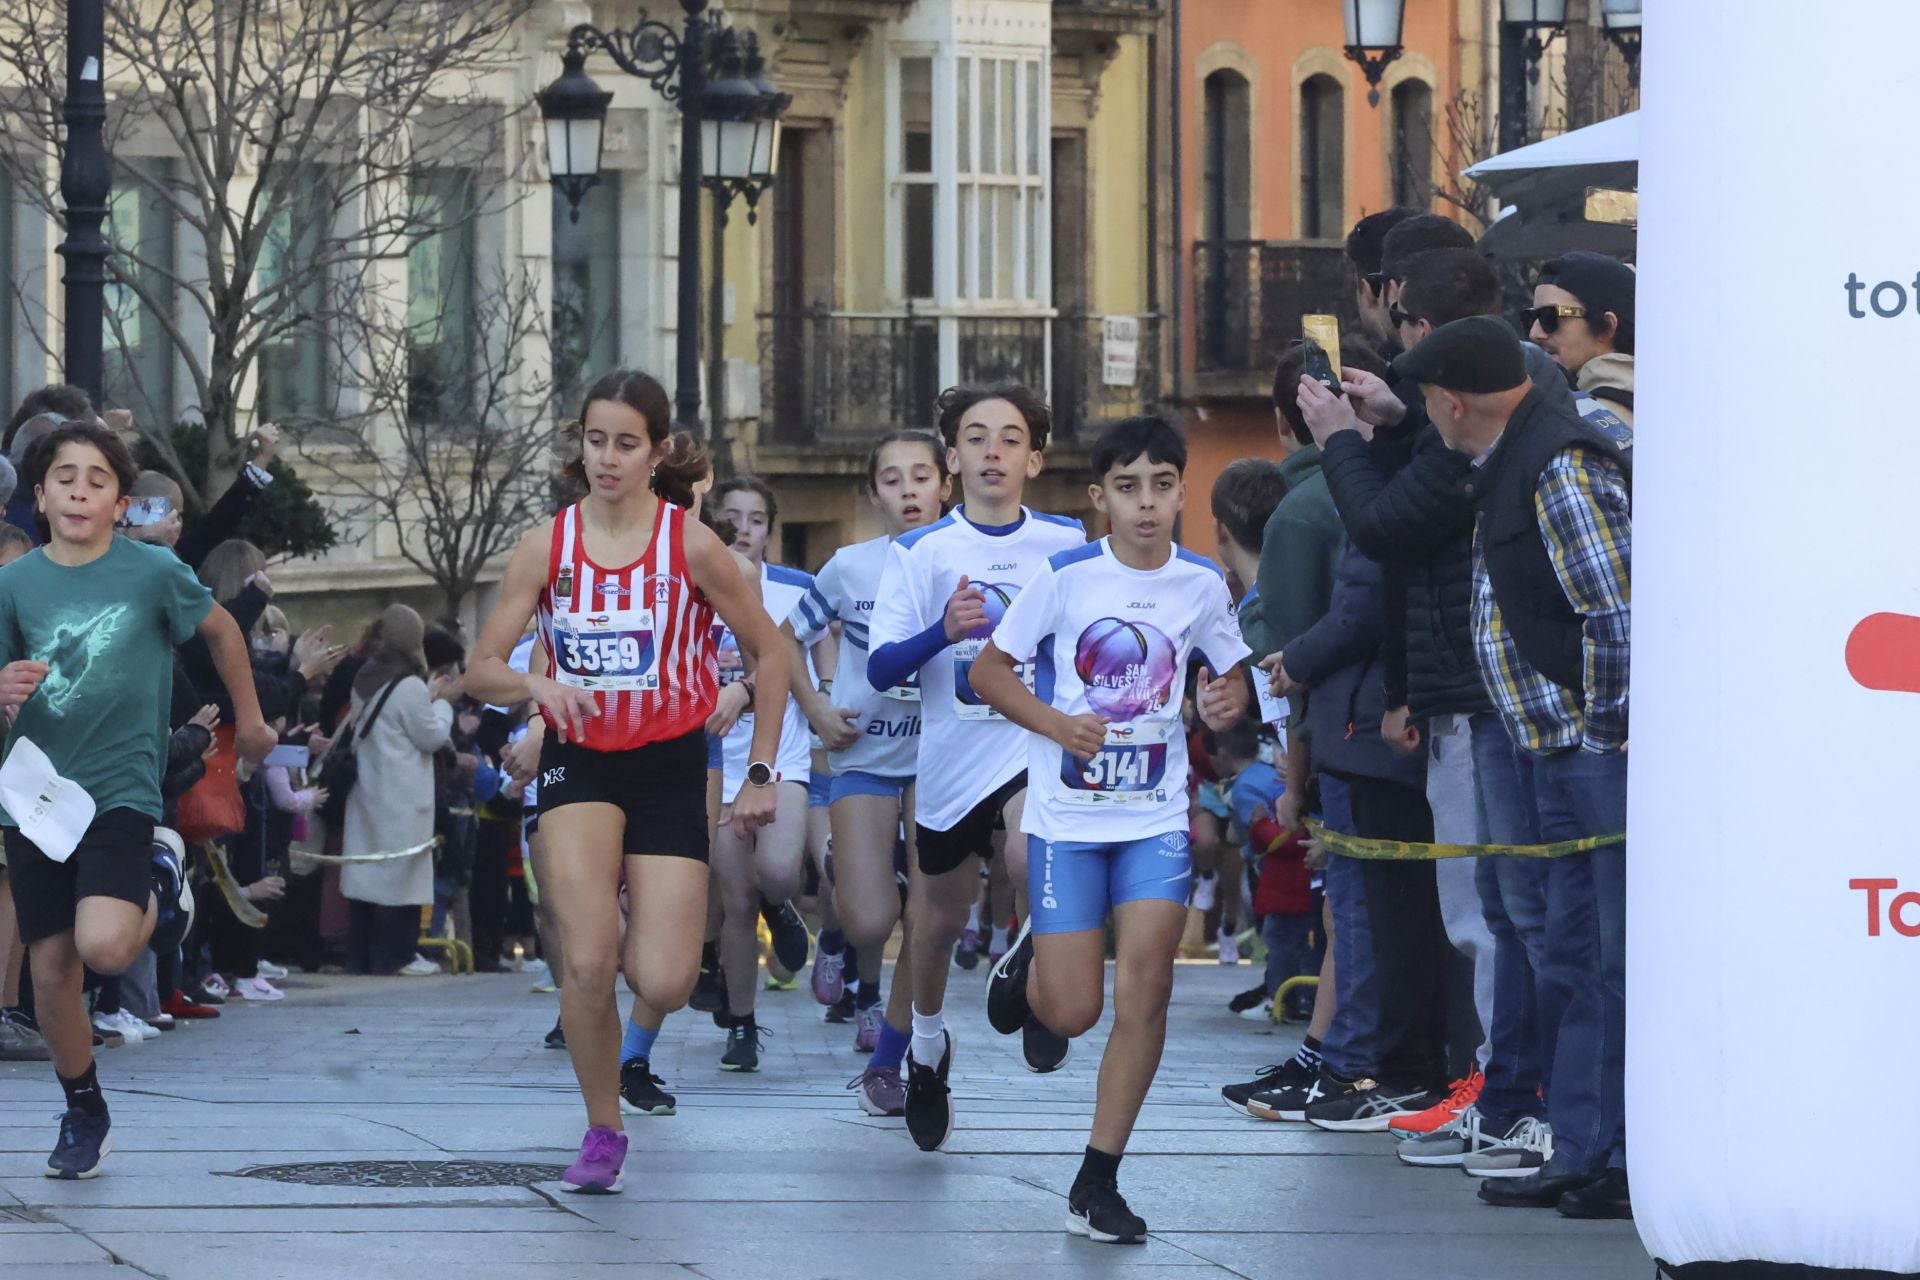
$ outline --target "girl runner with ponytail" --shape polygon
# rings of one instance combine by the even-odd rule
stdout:
[[[868,680],[869,622],[894,539],[939,520],[951,490],[942,443],[929,432],[907,430],[888,434],[870,453],[866,489],[887,530],[883,536],[842,548],[832,556],[785,621],[783,630],[802,644],[814,643],[838,620],[843,632],[831,691],[796,680],[793,695],[829,751],[834,907],[845,936],[858,957],[857,1048],[872,1055],[854,1085],[862,1111],[879,1117],[905,1114],[900,1064],[912,1035],[909,950],[903,945],[886,1008],[879,1002],[883,951],[902,912],[894,855],[904,823],[912,859],[913,801],[921,711],[918,680],[877,692]],[[837,967],[839,960],[823,931],[814,966]]]
[[[579,459],[570,466],[588,496],[524,537],[508,567],[500,601],[482,630],[468,678],[473,695],[502,706],[532,698],[549,725],[539,767],[541,835],[548,851],[542,890],[555,904],[565,962],[562,1020],[590,1122],[579,1157],[562,1178],[566,1190],[605,1194],[619,1191],[626,1148],[619,1098],[620,1029],[613,980],[623,967],[618,891],[624,865],[631,915],[625,968],[647,1008],[661,1017],[684,1004],[695,980],[706,911],[708,836],[704,806],[705,726],[718,690],[711,622],[717,613],[754,663],[757,719],[747,779],[732,807],[732,821],[749,832],[769,822],[774,810],[773,772],[790,665],[785,645],[718,538],[654,488],[689,485],[708,470],[705,456],[684,436],[669,440],[670,404],[658,381],[624,369],[603,376],[587,393],[581,414]],[[536,616],[549,676],[517,674],[506,661],[529,619]]]

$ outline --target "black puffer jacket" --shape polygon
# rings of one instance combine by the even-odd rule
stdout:
[[[1448,713],[1471,714],[1491,709],[1471,643],[1471,553],[1474,512],[1462,486],[1472,467],[1469,459],[1448,449],[1422,411],[1415,407],[1397,428],[1377,430],[1371,444],[1352,431],[1332,436],[1322,453],[1327,482],[1354,546],[1387,567],[1387,617],[1404,608],[1405,625],[1385,646],[1387,697],[1392,705],[1406,704],[1416,720]]]

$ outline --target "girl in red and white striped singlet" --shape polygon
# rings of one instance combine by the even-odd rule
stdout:
[[[524,536],[508,566],[498,603],[481,631],[467,679],[469,693],[496,706],[538,705],[541,897],[553,905],[565,954],[561,1020],[590,1120],[579,1158],[562,1177],[567,1190],[604,1194],[618,1191],[627,1146],[620,1117],[623,1067],[654,1085],[643,1050],[625,1062],[613,977],[624,970],[635,984],[634,1034],[649,1042],[666,1014],[685,1005],[698,972],[709,884],[705,725],[716,699],[717,665],[712,638],[715,615],[733,632],[755,670],[755,761],[776,758],[791,665],[787,647],[726,545],[687,512],[710,461],[688,435],[668,435],[672,407],[657,380],[623,370],[597,380],[581,407],[580,456],[568,469],[587,496]],[[773,818],[776,798],[769,784],[745,787],[733,806],[733,821],[750,831]],[[540,674],[515,673],[506,661],[531,620],[536,620],[546,661]],[[624,874],[629,907],[624,960],[619,891]]]

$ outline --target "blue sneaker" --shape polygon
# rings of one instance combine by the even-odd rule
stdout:
[[[186,877],[184,842],[176,832],[164,827],[156,827],[151,849],[152,886],[157,906],[156,924],[148,947],[157,954],[168,955],[178,950],[191,928],[195,911],[194,899]]]
[[[106,1113],[98,1114],[71,1107],[62,1116],[59,1138],[46,1166],[46,1177],[66,1180],[85,1180],[97,1176],[101,1162],[112,1149],[110,1134],[110,1118]]]

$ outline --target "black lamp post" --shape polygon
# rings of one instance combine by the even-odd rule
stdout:
[[[1403,51],[1402,41],[1405,7],[1405,0],[1343,0],[1347,57],[1360,66],[1369,86],[1368,100],[1371,106],[1378,107],[1380,100],[1379,87],[1385,70]]]
[[[68,132],[61,162],[61,189],[67,232],[57,251],[65,261],[63,367],[66,380],[86,391],[98,408],[104,396],[103,346],[106,268],[110,246],[102,230],[109,212],[110,174],[104,136],[106,101],[104,89],[104,0],[68,0],[67,81],[62,115]]]
[[[1640,60],[1642,7],[1641,0],[1602,0],[1601,12],[1602,24],[1606,35],[1619,51],[1627,66],[1630,87],[1637,90],[1640,82]]]
[[[607,32],[585,23],[570,31],[562,76],[538,97],[547,126],[552,183],[568,198],[570,216],[577,220],[580,199],[598,179],[605,115],[611,98],[585,74],[585,58],[595,50],[605,52],[622,71],[648,81],[664,98],[681,106],[681,160],[675,408],[676,424],[692,429],[699,428],[699,337],[700,187],[714,188],[723,226],[725,201],[746,192],[752,202],[772,179],[771,164],[756,187],[738,185],[753,176],[750,163],[736,175],[722,175],[714,165],[727,162],[728,126],[746,126],[750,161],[755,130],[765,119],[773,130],[789,99],[776,93],[768,94],[741,76],[748,56],[755,53],[751,34],[743,41],[704,0],[679,0],[685,19],[680,31],[641,12],[633,29]],[[720,286],[715,285],[715,367],[723,370],[718,349]],[[713,403],[716,429],[723,419],[718,399]],[[711,140],[718,154],[707,158],[703,142]],[[715,235],[715,257],[720,257],[720,238]],[[723,391],[716,373],[713,391]]]

